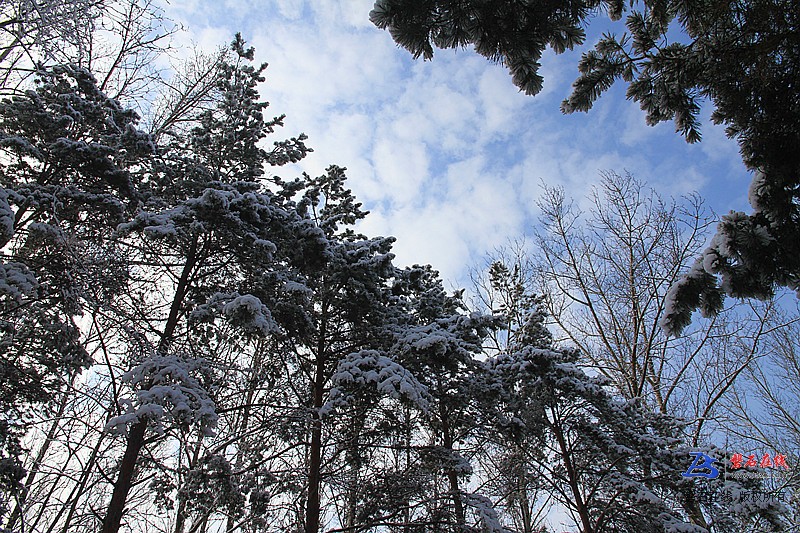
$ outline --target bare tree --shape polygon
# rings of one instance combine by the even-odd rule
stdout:
[[[642,398],[648,410],[690,421],[682,440],[694,448],[712,436],[718,440],[725,415],[722,404],[734,391],[734,385],[763,358],[762,342],[775,326],[775,304],[739,305],[708,321],[695,320],[695,328],[678,338],[668,337],[660,327],[669,288],[703,245],[705,236],[714,219],[695,194],[679,202],[665,202],[630,175],[607,173],[588,199],[590,208],[583,214],[561,189],[547,188],[541,202],[542,222],[531,243],[518,239],[490,254],[484,272],[473,272],[474,306],[506,316],[507,326],[492,334],[487,351],[502,354],[514,346],[517,338],[537,338],[547,343],[553,340],[530,329],[534,323],[551,325],[556,345],[577,347],[581,364],[606,378],[619,396],[629,399]],[[531,490],[527,501],[517,501],[509,510],[524,518],[524,511],[542,507]],[[699,524],[704,524],[703,512],[694,501],[681,502],[684,512]],[[583,457],[556,439],[559,445],[550,452],[579,462]],[[581,509],[578,484],[569,488],[577,509]],[[514,472],[506,480],[517,486],[525,478]],[[589,528],[588,514],[579,512],[584,529]],[[555,412],[545,420],[555,423],[560,419]],[[517,490],[516,497],[526,492]]]
[[[730,438],[743,446],[738,452],[757,451],[767,453],[784,455],[786,459],[786,468],[776,465],[777,474],[769,480],[771,489],[792,495],[788,501],[790,511],[787,517],[795,531],[800,525],[800,472],[797,468],[800,457],[800,384],[797,379],[800,374],[800,315],[797,308],[787,309],[787,304],[771,316],[764,334],[763,356],[756,365],[747,366],[743,377],[724,400],[725,409],[728,416],[726,430]]]
[[[83,48],[95,20],[99,15],[100,0],[39,1],[33,0],[10,0],[0,5],[0,85],[8,92],[10,83],[18,82],[32,72],[37,62],[56,63],[65,63],[76,53],[81,56],[85,51]]]
[[[679,337],[669,337],[661,328],[668,290],[700,251],[715,218],[695,193],[679,200],[666,201],[629,174],[606,172],[588,197],[589,209],[585,214],[559,188],[545,188],[540,204],[542,217],[528,265],[537,281],[537,291],[547,296],[544,301],[559,340],[578,347],[586,364],[610,380],[625,398],[643,398],[651,408],[662,413],[681,416],[693,421],[692,440],[696,443],[716,413],[717,404],[752,361],[759,356],[759,345],[771,306],[733,306],[715,318],[697,321]]]
[[[230,49],[222,48],[213,54],[206,54],[196,49],[172,67],[172,75],[157,85],[153,104],[144,115],[143,122],[156,143],[162,140],[164,136],[179,137],[195,124],[201,113],[214,109],[219,102],[218,83],[219,69],[225,60],[230,60]]]
[[[60,64],[73,64],[87,69],[97,77],[99,88],[113,98],[145,106],[152,102],[153,92],[163,81],[164,54],[171,50],[170,38],[180,28],[167,18],[154,0],[11,0],[0,5],[0,93],[15,94],[25,89],[31,77],[39,67]]]

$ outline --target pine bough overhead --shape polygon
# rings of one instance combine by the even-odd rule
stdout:
[[[721,219],[715,239],[685,279],[672,291],[670,309],[662,325],[673,334],[682,330],[691,320],[691,312],[699,307],[705,315],[719,313],[725,296],[740,298],[768,298],[781,286],[800,293],[800,98],[800,17],[794,3],[777,0],[719,3],[705,0],[673,3],[653,0],[637,0],[628,4],[617,0],[564,0],[546,3],[505,0],[428,1],[400,0],[378,0],[369,16],[377,27],[388,30],[395,42],[416,57],[433,58],[434,48],[460,48],[471,44],[479,55],[508,66],[514,83],[527,94],[537,94],[542,88],[539,59],[548,46],[558,54],[585,42],[585,27],[598,13],[607,13],[613,22],[625,16],[623,32],[604,34],[591,50],[583,52],[572,94],[561,104],[562,112],[588,111],[604,92],[620,79],[627,84],[627,98],[639,102],[649,125],[671,120],[689,143],[701,140],[699,115],[704,100],[713,103],[712,122],[726,125],[727,136],[738,141],[744,164],[754,173],[749,195],[752,213],[733,212]],[[679,28],[677,40],[671,35]]]

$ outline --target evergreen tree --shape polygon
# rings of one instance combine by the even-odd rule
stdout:
[[[224,527],[264,527],[274,518],[285,528],[317,532],[332,515],[333,503],[344,502],[343,525],[380,521],[366,509],[376,501],[358,486],[360,475],[409,476],[386,468],[386,458],[369,451],[397,435],[385,429],[399,409],[421,420],[434,396],[405,366],[433,369],[469,397],[469,361],[480,349],[486,319],[463,315],[457,298],[447,297],[431,269],[400,270],[392,265],[392,238],[359,236],[352,226],[366,215],[345,185],[344,168],[330,167],[324,176],[286,181],[265,175],[265,167],[299,161],[308,151],[302,135],[264,149],[264,141],[281,123],[282,117],[266,120],[256,89],[265,67],[251,67],[253,53],[238,36],[215,70],[217,107],[187,116],[195,126],[159,132],[160,143],[137,129],[137,116],[106,96],[88,72],[65,66],[42,72],[42,89],[6,103],[2,143],[9,155],[5,175],[9,288],[48,286],[48,311],[61,313],[72,334],[73,359],[53,365],[37,384],[45,392],[72,375],[97,352],[105,359],[94,380],[107,384],[107,393],[98,396],[80,443],[42,444],[35,465],[60,459],[59,450],[85,450],[89,460],[75,480],[47,480],[52,499],[67,498],[58,512],[46,513],[50,529],[77,527],[76,510],[82,500],[109,502],[80,518],[81,528],[110,531],[168,514],[174,532],[201,529],[223,516]],[[441,525],[466,522],[464,506],[492,519],[483,499],[462,492],[455,477],[456,437],[437,438],[415,452],[434,492],[446,485],[444,495],[428,507],[434,516],[461,507],[456,520],[435,518]],[[425,418],[425,429],[461,424],[452,431],[471,431],[459,418],[462,400],[445,383],[436,417]],[[18,428],[4,432],[3,450],[9,457],[7,493],[22,494]],[[39,295],[9,290],[11,312],[28,313],[32,306],[22,299]],[[43,393],[27,398],[19,388],[6,395],[19,406],[53,399]],[[93,389],[65,391],[59,413],[73,409],[74,395],[95,394]],[[71,319],[85,309],[91,310],[92,336]],[[26,520],[29,504],[20,500],[10,525]],[[27,327],[42,326],[43,318],[18,318]],[[102,477],[101,462],[109,464],[113,487]],[[52,436],[73,423],[54,420]],[[337,383],[351,395],[327,395]],[[7,344],[17,350],[24,340],[19,334]],[[296,498],[297,505],[288,513],[284,502]],[[48,502],[29,502],[40,507],[38,523]],[[46,330],[36,340],[55,338]],[[104,433],[90,426],[102,420]],[[72,353],[58,346],[61,358]]]
[[[512,519],[516,530],[522,533],[538,533],[546,510],[543,498],[547,498],[548,482],[537,465],[546,460],[542,452],[544,441],[539,418],[540,414],[536,398],[532,397],[516,377],[512,377],[513,381],[498,380],[485,401],[484,408],[489,415],[490,426],[494,431],[478,458],[491,489],[487,494],[493,497]],[[484,350],[493,357],[511,353],[525,346],[541,349],[554,349],[553,336],[546,326],[547,314],[544,310],[543,298],[532,292],[531,271],[526,261],[523,243],[518,242],[514,248],[500,251],[489,263],[486,272],[473,274],[476,305],[502,318],[502,327],[490,333],[491,342]]]
[[[128,427],[124,454],[103,525],[103,531],[117,531],[149,425],[164,434],[163,419],[186,432],[197,426],[199,439],[211,433],[218,420],[213,399],[214,383],[223,379],[213,371],[226,372],[211,349],[191,350],[193,336],[203,337],[203,324],[224,319],[246,336],[267,337],[280,329],[269,308],[284,280],[284,249],[293,254],[319,252],[326,246],[322,236],[298,213],[284,191],[275,194],[258,180],[266,164],[280,165],[300,159],[307,152],[301,138],[278,144],[270,154],[258,145],[281,120],[265,121],[255,87],[263,78],[264,65],[257,69],[249,65],[254,51],[246,48],[239,34],[231,45],[231,58],[218,69],[219,105],[203,115],[185,143],[176,137],[153,167],[152,178],[142,187],[143,203],[133,220],[118,227],[117,234],[127,248],[126,258],[137,264],[127,308],[130,325],[145,342],[145,349],[128,360],[131,370],[122,377],[136,397],[124,413],[108,422],[112,428]],[[196,484],[206,464],[227,470],[227,459],[220,454],[198,455],[190,463],[185,483]],[[181,497],[177,511],[176,531],[182,531],[189,512],[189,499]],[[154,293],[153,279],[163,287]],[[153,311],[143,313],[143,305]]]
[[[2,346],[0,350],[0,409],[3,413],[0,432],[3,489],[22,499],[20,481],[23,474],[16,456],[21,453],[17,438],[21,426],[29,422],[28,409],[52,401],[76,373],[91,362],[77,321],[82,314],[106,303],[122,291],[125,271],[116,247],[109,239],[116,225],[130,215],[138,200],[135,184],[142,176],[134,167],[154,153],[148,138],[135,129],[137,116],[100,92],[91,73],[77,67],[67,66],[38,71],[38,88],[0,103],[0,149],[3,159],[0,178],[3,217],[2,254]]]
[[[545,512],[546,501],[535,498],[539,491],[571,512],[580,531],[587,533],[605,531],[692,531],[696,532],[741,530],[751,527],[781,528],[783,522],[780,505],[773,501],[763,505],[727,507],[721,503],[743,490],[761,490],[759,482],[747,487],[731,482],[699,485],[681,477],[686,459],[697,444],[686,430],[688,424],[666,414],[653,414],[641,398],[616,398],[610,381],[601,376],[591,377],[580,367],[578,350],[558,350],[545,326],[547,314],[541,306],[542,299],[530,293],[530,282],[525,282],[524,250],[516,249],[517,254],[502,254],[488,266],[489,294],[482,295],[483,304],[496,304],[503,317],[504,342],[494,357],[487,360],[488,375],[494,386],[483,389],[490,392],[486,406],[496,432],[482,462],[504,467],[497,478],[500,495],[525,532],[534,530],[531,517]],[[703,450],[716,457],[726,456],[720,449]]]
[[[413,313],[414,321],[399,334],[393,349],[406,368],[410,369],[427,390],[428,409],[422,420],[423,429],[429,436],[430,441],[416,451],[422,464],[435,475],[430,479],[435,483],[443,481],[445,500],[439,501],[434,497],[424,519],[438,524],[442,531],[458,531],[468,528],[470,512],[481,511],[482,498],[466,491],[465,487],[473,472],[470,443],[486,426],[481,407],[481,398],[485,395],[483,369],[478,358],[490,329],[496,326],[496,318],[490,315],[468,313],[459,293],[448,295],[431,271],[419,272],[420,296],[414,303]],[[487,518],[478,512],[476,519],[485,524]],[[440,491],[435,484],[431,489],[434,495]]]
[[[495,512],[484,497],[467,491],[466,487],[472,475],[472,443],[488,426],[482,411],[481,397],[485,396],[483,370],[478,357],[489,329],[498,325],[494,316],[466,312],[460,293],[447,294],[437,273],[429,267],[414,266],[395,272],[391,292],[396,298],[390,317],[383,325],[384,337],[390,340],[381,350],[364,350],[352,354],[342,361],[333,377],[332,406],[355,406],[376,401],[375,391],[390,400],[377,415],[383,417],[381,441],[393,452],[383,454],[383,461],[364,482],[360,495],[358,521],[364,528],[383,524],[396,526],[399,531],[467,531],[482,530],[499,531]]]

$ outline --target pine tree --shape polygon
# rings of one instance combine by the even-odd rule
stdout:
[[[328,245],[323,262],[309,262],[300,272],[303,285],[308,288],[309,298],[298,312],[304,319],[301,329],[294,329],[287,341],[292,345],[287,351],[297,358],[297,364],[307,376],[305,389],[310,391],[310,397],[304,399],[303,404],[310,416],[307,428],[309,433],[308,462],[306,471],[307,487],[305,494],[304,530],[308,533],[318,532],[323,515],[323,458],[327,448],[324,436],[326,422],[321,417],[333,375],[341,363],[354,353],[377,348],[383,344],[380,334],[390,294],[387,282],[394,272],[390,250],[393,238],[367,238],[354,232],[351,226],[366,215],[344,184],[343,168],[330,167],[326,175],[310,181],[299,208],[325,237]]]
[[[278,143],[270,154],[258,145],[281,120],[265,121],[255,87],[264,69],[250,66],[254,51],[246,48],[239,34],[231,45],[231,57],[218,71],[219,105],[202,115],[186,142],[176,137],[153,166],[153,173],[141,192],[144,200],[134,219],[118,226],[117,234],[126,248],[127,260],[139,265],[133,272],[127,304],[128,320],[144,343],[144,348],[132,354],[124,380],[134,394],[124,413],[109,422],[108,427],[126,431],[125,450],[103,524],[103,531],[117,531],[149,427],[163,435],[165,422],[183,431],[198,451],[203,437],[212,434],[218,420],[213,394],[220,377],[214,371],[226,372],[211,349],[192,349],[193,337],[203,337],[204,324],[220,320],[231,323],[241,335],[266,338],[280,329],[269,308],[283,280],[284,249],[296,254],[325,248],[322,234],[313,230],[284,192],[274,193],[259,181],[267,164],[279,165],[300,159],[307,151],[301,138]],[[213,454],[193,457],[183,483],[194,484],[206,464],[226,470],[227,458]],[[190,511],[187,497],[179,497],[175,531],[182,531]],[[153,279],[167,287],[154,292]]]
[[[376,446],[366,454],[372,457],[363,470],[370,473],[357,493],[357,521],[349,525],[377,526],[385,523],[412,531],[472,531],[474,527],[498,531],[495,512],[484,497],[465,490],[472,471],[471,458],[466,450],[487,426],[481,410],[483,368],[477,359],[489,329],[496,326],[497,318],[477,313],[467,314],[459,292],[447,294],[437,273],[428,265],[395,270],[391,286],[394,303],[382,327],[382,337],[389,342],[380,347],[353,353],[339,363],[333,382],[330,404],[335,411],[357,408],[364,405],[381,406],[370,411],[380,434],[372,436]],[[380,453],[374,448],[392,451]]]
[[[619,18],[623,6],[622,2],[593,0],[543,4],[526,2],[511,2],[503,0],[456,2],[441,0],[430,2],[416,2],[409,0],[378,0],[370,14],[371,21],[380,28],[389,30],[394,40],[417,58],[432,59],[435,47],[446,49],[473,45],[476,52],[493,61],[503,62],[509,69],[515,84],[527,94],[536,94],[541,91],[544,80],[539,73],[541,55],[547,47],[563,52],[583,43],[586,37],[582,24],[602,5],[614,18]]]
[[[432,502],[420,520],[436,523],[445,531],[464,529],[470,527],[470,515],[475,514],[476,520],[486,526],[495,517],[484,513],[492,510],[483,506],[483,496],[465,491],[473,470],[468,443],[478,436],[486,426],[482,409],[481,399],[485,394],[484,370],[478,358],[489,331],[497,326],[497,317],[468,312],[462,300],[462,291],[447,295],[434,270],[417,268],[410,271],[408,280],[414,283],[417,296],[412,302],[412,321],[399,331],[393,349],[399,361],[416,376],[427,392],[426,396],[427,408],[421,420],[422,429],[428,436],[428,442],[414,451],[424,469],[430,471]],[[445,490],[438,489],[441,482]]]
[[[536,303],[541,300],[527,293],[518,256],[516,264],[510,268],[501,261],[493,261],[488,270],[495,301],[501,302],[508,343],[486,363],[491,384],[486,404],[497,432],[488,453],[503,449],[504,462],[491,457],[483,461],[504,466],[503,477],[498,478],[513,509],[521,515],[525,531],[531,531],[530,515],[537,510],[536,490],[541,491],[571,512],[581,533],[609,531],[689,531],[699,533],[762,524],[778,529],[783,524],[780,507],[773,502],[760,506],[726,507],[719,502],[744,488],[735,483],[715,483],[702,488],[679,475],[690,452],[698,449],[684,445],[690,439],[686,423],[667,414],[653,414],[641,398],[616,398],[610,381],[600,376],[590,376],[580,366],[579,352],[557,348],[544,326],[548,316]],[[712,447],[705,451],[718,458],[726,455]]]
[[[84,313],[103,305],[121,292],[125,271],[114,244],[108,240],[116,225],[130,215],[138,200],[135,183],[142,177],[134,168],[154,152],[148,137],[136,131],[137,116],[100,92],[90,72],[67,65],[38,71],[38,88],[0,103],[0,147],[3,159],[0,178],[3,218],[2,253],[2,347],[0,351],[0,406],[3,412],[2,433],[3,489],[22,499],[21,469],[16,456],[22,451],[16,443],[20,424],[29,422],[27,411],[33,406],[49,403],[90,360],[77,319]]]
[[[546,460],[542,452],[544,441],[540,418],[541,408],[535,395],[523,385],[524,381],[515,376],[508,381],[496,377],[490,363],[488,374],[493,377],[488,380],[494,384],[484,401],[483,409],[489,414],[490,426],[494,430],[478,459],[492,489],[489,493],[512,519],[517,530],[523,533],[537,533],[540,528],[543,511],[541,498],[547,496],[548,485],[538,466]],[[489,263],[486,272],[473,274],[476,305],[501,318],[502,327],[490,334],[491,343],[483,349],[492,357],[513,353],[526,346],[541,349],[554,349],[553,336],[546,326],[547,314],[544,310],[544,299],[532,292],[531,272],[525,256],[524,243],[518,242],[512,249],[500,251]]]

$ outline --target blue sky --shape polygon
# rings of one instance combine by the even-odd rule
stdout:
[[[398,49],[387,32],[376,29],[367,19],[373,0],[173,0],[164,8],[167,15],[188,29],[177,38],[182,46],[197,45],[208,52],[229,41],[237,30],[255,47],[257,60],[270,63],[261,92],[274,114],[287,114],[282,136],[289,137],[305,131],[315,152],[295,168],[276,171],[287,179],[302,170],[319,175],[329,163],[347,167],[350,187],[371,213],[360,229],[368,235],[395,235],[397,264],[430,263],[452,284],[464,284],[467,270],[493,248],[528,232],[537,219],[536,202],[543,184],[564,186],[569,196],[584,197],[604,170],[633,173],[666,197],[698,191],[719,215],[732,209],[750,211],[746,198],[750,177],[742,165],[736,144],[725,137],[723,128],[712,125],[705,115],[702,142],[691,146],[675,133],[672,122],[649,128],[637,104],[625,100],[623,84],[616,86],[587,114],[562,115],[559,107],[577,73],[578,51],[557,56],[549,52],[543,60],[544,91],[535,97],[525,96],[514,87],[505,67],[490,63],[470,50],[436,52],[433,62],[413,61],[407,51]],[[610,24],[602,17],[589,28],[587,45],[593,44]]]

